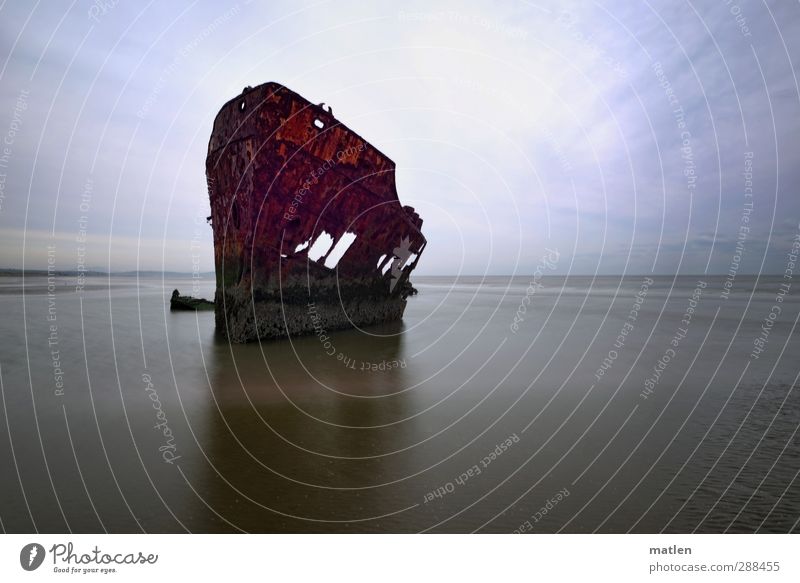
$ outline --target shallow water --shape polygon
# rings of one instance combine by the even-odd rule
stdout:
[[[213,298],[213,282],[113,276],[90,278],[82,296],[69,278],[60,278],[51,296],[42,277],[12,278],[0,278],[2,409],[0,420],[0,521],[7,532],[358,531],[708,532],[797,531],[800,516],[799,453],[800,397],[796,387],[800,349],[794,329],[800,304],[791,292],[778,302],[780,278],[738,278],[728,299],[721,297],[724,278],[708,276],[697,294],[698,278],[542,277],[534,287],[527,278],[418,277],[402,324],[341,332],[282,341],[232,346],[215,334],[213,313],[169,313],[168,299],[172,289]],[[760,355],[752,352],[773,306],[779,306]]]

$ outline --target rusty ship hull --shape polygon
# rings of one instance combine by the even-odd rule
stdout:
[[[206,163],[214,243],[216,278],[215,315],[217,329],[233,342],[244,342],[370,325],[401,319],[412,288],[408,279],[427,243],[421,231],[422,221],[412,207],[400,205],[395,184],[394,162],[335,118],[330,108],[314,104],[278,83],[268,83],[246,90],[223,106],[214,122]]]

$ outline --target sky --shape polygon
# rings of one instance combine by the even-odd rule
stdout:
[[[399,198],[419,211],[428,245],[415,274],[532,274],[556,251],[559,259],[547,273],[616,274],[783,273],[800,226],[800,98],[796,69],[800,61],[800,3],[720,0],[713,2],[336,2],[136,2],[112,0],[34,2],[8,0],[0,4],[0,267],[76,269],[77,264],[108,271],[140,270],[213,271],[213,253],[204,165],[212,121],[221,106],[248,86],[276,80],[314,102],[331,104],[336,117],[395,161]]]

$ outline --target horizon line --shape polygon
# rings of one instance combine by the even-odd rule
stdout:
[[[168,274],[188,276],[216,276],[216,271],[196,272],[180,271],[165,269],[133,269],[113,271],[105,271],[93,269],[84,271],[72,270],[55,270],[52,275],[63,277],[83,275],[90,276],[151,274]],[[554,277],[707,277],[726,276],[730,273],[606,273],[602,274],[582,273],[550,274],[540,275],[547,278]],[[537,275],[534,273],[474,274],[464,273],[460,274],[418,274],[413,277],[525,277]],[[44,268],[10,268],[0,267],[0,276],[16,274],[23,275],[48,275],[48,269]],[[736,272],[740,276],[748,276],[783,277],[784,273],[768,273]]]

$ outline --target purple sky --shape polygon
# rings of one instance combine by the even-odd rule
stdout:
[[[337,117],[395,160],[400,201],[418,208],[429,243],[417,274],[531,274],[548,248],[560,251],[556,273],[727,273],[736,252],[737,237],[743,236],[740,272],[783,273],[800,218],[800,94],[795,68],[800,64],[800,5],[795,2],[576,2],[434,3],[292,2],[194,2],[3,2],[0,18],[0,266],[43,268],[52,244],[58,269],[74,269],[84,251],[86,265],[106,270],[163,269],[191,272],[195,260],[203,271],[214,270],[203,167],[211,123],[220,106],[247,86],[277,80],[314,102],[330,103]],[[746,164],[752,164],[752,198],[745,197]]]

